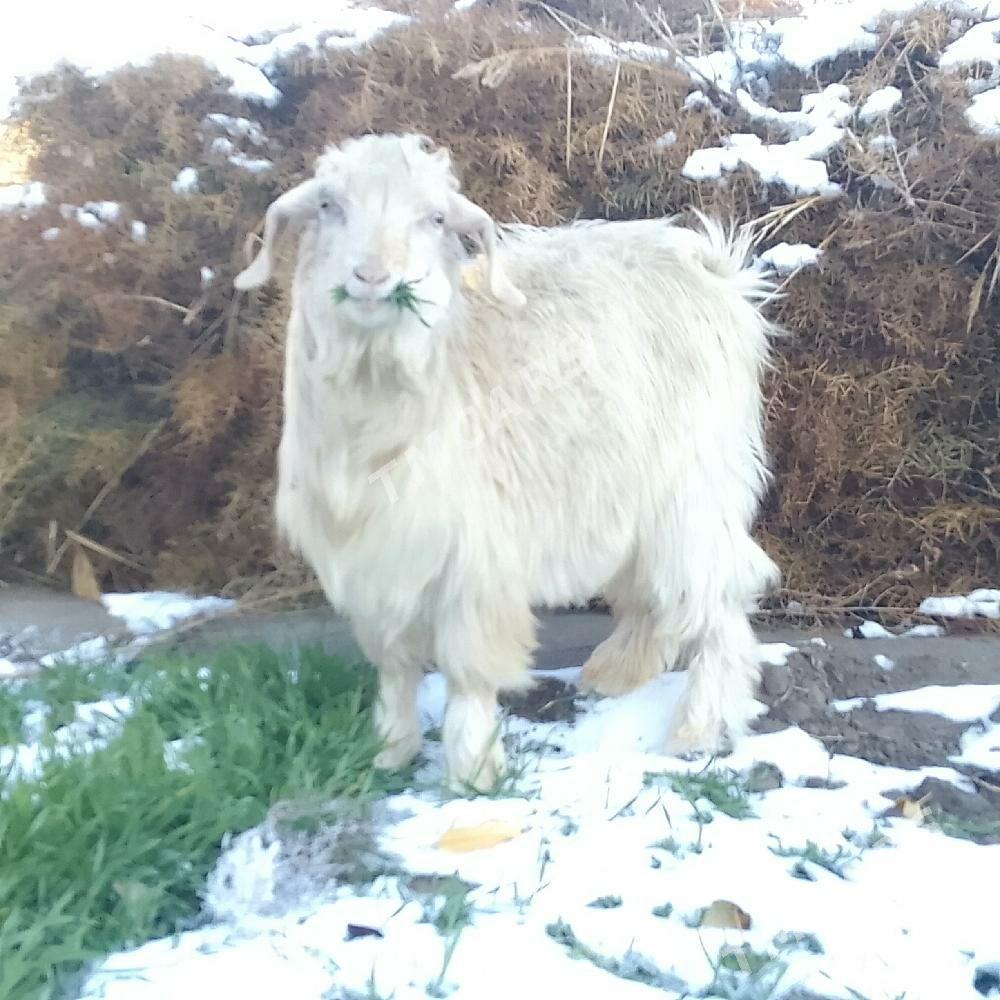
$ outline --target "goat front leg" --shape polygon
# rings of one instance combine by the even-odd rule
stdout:
[[[422,744],[422,734],[417,709],[417,692],[424,670],[419,666],[408,665],[404,667],[382,667],[378,669],[379,689],[375,707],[375,728],[383,748],[377,755],[374,762],[376,768],[383,770],[397,770],[411,763],[420,751]]]
[[[505,768],[505,755],[500,735],[497,700],[497,689],[485,683],[464,681],[460,683],[450,682],[442,735],[446,761],[446,774],[448,782],[454,790],[461,792],[472,790],[483,792],[492,790],[503,775]]]
[[[490,599],[467,603],[443,617],[438,627],[434,645],[435,660],[448,682],[448,698],[442,735],[445,753],[447,782],[456,791],[488,791],[494,788],[506,770],[497,702],[498,691],[523,689],[532,683],[528,668],[535,641],[535,622],[528,601],[493,595]]]
[[[356,637],[364,655],[378,670],[378,693],[374,709],[374,723],[382,748],[374,760],[375,768],[386,770],[397,770],[409,764],[418,754],[422,745],[422,734],[417,707],[418,688],[423,675],[423,662],[418,645],[401,639],[386,645],[376,629],[355,624]]]

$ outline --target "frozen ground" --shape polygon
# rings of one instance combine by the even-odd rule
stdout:
[[[294,1000],[372,997],[542,998],[568,990],[619,997],[864,997],[870,1000],[959,1000],[984,996],[1000,954],[991,884],[1000,866],[1000,826],[1000,642],[992,635],[858,640],[835,630],[823,634],[783,632],[762,648],[764,716],[735,755],[709,762],[664,757],[658,752],[685,675],[670,674],[622,700],[592,700],[576,694],[574,668],[548,670],[533,693],[508,703],[505,731],[516,773],[499,797],[464,800],[442,795],[438,730],[444,696],[440,678],[427,677],[421,699],[428,749],[409,793],[385,801],[370,817],[353,817],[340,803],[282,807],[266,825],[234,839],[206,889],[205,927],[111,957],[91,975],[79,997],[136,1000],[285,997]],[[559,615],[545,621],[543,663],[579,662],[609,624],[601,615]],[[136,595],[107,602],[140,637],[195,608],[175,595]],[[276,635],[274,617],[233,625],[245,639]],[[77,724],[88,725],[128,705],[79,706]],[[212,643],[232,638],[221,618],[205,627]],[[945,834],[974,831],[980,842]],[[311,634],[295,616],[293,631]],[[313,618],[329,634],[331,619]]]

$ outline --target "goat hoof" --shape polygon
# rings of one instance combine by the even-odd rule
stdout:
[[[728,742],[724,737],[721,725],[695,728],[687,725],[682,725],[667,740],[665,751],[668,755],[689,761],[695,760],[708,755],[716,755],[729,749]]]
[[[470,767],[457,764],[449,770],[447,783],[450,789],[458,794],[467,794],[472,793],[489,794],[495,790],[506,772],[506,758],[501,744],[498,742],[481,758],[477,760]]]
[[[418,754],[421,746],[421,741],[419,737],[415,740],[409,739],[399,741],[388,746],[376,755],[374,759],[374,767],[379,770],[390,771],[400,770],[410,764]]]

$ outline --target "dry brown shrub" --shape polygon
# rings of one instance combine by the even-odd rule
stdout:
[[[845,198],[801,203],[738,172],[725,185],[689,183],[679,173],[689,153],[736,129],[761,131],[758,125],[682,109],[688,88],[669,64],[620,63],[601,63],[565,46],[577,23],[663,42],[653,7],[612,0],[560,0],[550,5],[485,3],[457,18],[443,0],[422,6],[419,23],[381,38],[365,52],[294,56],[284,63],[283,104],[253,112],[270,138],[274,172],[254,178],[208,153],[213,133],[200,127],[207,112],[248,113],[219,80],[193,60],[164,59],[145,69],[125,69],[97,87],[71,71],[36,81],[31,92],[58,96],[32,104],[28,135],[38,150],[31,173],[53,186],[53,204],[111,198],[124,204],[122,220],[100,232],[84,231],[49,207],[30,219],[0,219],[0,401],[17,445],[0,449],[0,565],[45,574],[51,552],[49,523],[79,530],[144,568],[94,558],[106,586],[158,585],[305,592],[309,575],[274,551],[271,529],[273,465],[280,422],[280,365],[287,300],[283,281],[254,296],[234,298],[230,279],[243,263],[243,243],[275,193],[308,173],[323,144],[368,131],[414,129],[451,148],[469,194],[500,219],[549,224],[579,216],[628,218],[674,213],[693,205],[743,221],[772,213],[768,238],[823,246],[822,265],[791,278],[775,311],[788,332],[768,384],[768,421],[777,477],[759,534],[795,593],[899,607],[934,589],[966,588],[996,580],[1000,551],[1000,350],[997,294],[1000,144],[971,135],[962,118],[968,99],[960,83],[933,68],[951,13],[924,12],[886,29],[876,57],[837,59],[809,82],[791,71],[775,81],[774,106],[797,107],[801,93],[843,79],[858,99],[891,82],[904,91],[904,104],[889,124],[897,149],[873,152],[870,141],[886,123],[858,124],[830,164]],[[723,30],[711,5],[686,1],[667,8],[666,24],[680,50],[693,51]],[[170,182],[189,163],[200,169],[200,190],[185,198],[172,192]],[[149,224],[148,241],[137,245],[128,232],[133,218]],[[39,231],[59,225],[59,239],[42,243]],[[207,264],[217,275],[204,289],[198,271]],[[84,524],[80,519],[97,496],[102,502]],[[677,141],[662,148],[656,141],[670,130]]]

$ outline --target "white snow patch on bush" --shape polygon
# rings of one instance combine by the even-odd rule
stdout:
[[[191,166],[186,166],[181,169],[174,180],[171,184],[171,188],[175,194],[182,195],[190,195],[198,190],[199,174],[197,169]]]
[[[755,172],[763,182],[782,185],[797,195],[821,194],[832,195],[840,192],[840,186],[830,181],[826,163],[811,157],[824,155],[828,148],[824,143],[823,149],[795,145],[806,141],[800,139],[784,144],[764,145],[758,136],[751,134],[735,134],[724,138],[724,147],[714,147],[693,151],[682,168],[682,175],[694,181],[721,179],[724,174],[745,165]]]
[[[858,112],[859,116],[864,122],[880,117],[886,117],[897,107],[902,103],[902,93],[900,89],[894,86],[888,86],[876,91],[869,96]]]
[[[802,95],[800,112],[781,112],[763,105],[744,90],[737,91],[736,99],[743,111],[753,119],[775,125],[794,138],[785,143],[765,144],[756,134],[736,133],[723,138],[723,146],[697,150],[689,156],[682,170],[684,176],[696,181],[721,178],[723,173],[735,170],[741,165],[749,167],[766,183],[781,184],[797,195],[833,195],[840,192],[840,187],[829,180],[827,166],[823,159],[844,140],[845,129],[839,126],[853,114],[847,87],[833,83],[818,93]]]
[[[221,129],[233,138],[245,138],[256,146],[265,145],[268,141],[260,122],[242,117],[231,116],[223,113],[211,113],[206,116],[206,121]]]
[[[805,267],[816,265],[821,255],[820,250],[807,244],[791,244],[784,241],[761,253],[758,258],[758,265],[772,269],[780,276],[789,275]]]
[[[977,132],[983,135],[993,137],[1000,135],[1000,88],[995,88],[974,96],[970,106],[966,112],[966,118],[970,126]]]
[[[1000,589],[978,589],[965,596],[953,595],[927,598],[921,603],[919,610],[922,614],[947,618],[974,618],[981,617],[995,620],[1000,619]]]
[[[32,211],[44,205],[47,200],[45,184],[35,181],[21,184],[0,185],[0,212]]]
[[[853,108],[849,101],[850,95],[849,90],[844,84],[831,84],[818,93],[806,94],[801,97],[801,111],[782,111],[766,106],[741,89],[736,92],[736,99],[741,109],[753,119],[780,127],[789,137],[796,138],[808,135],[825,125],[840,126],[847,122],[853,114]]]
[[[886,134],[871,136],[868,142],[870,150],[883,154],[890,153],[895,150],[897,146],[897,142],[894,136]]]

